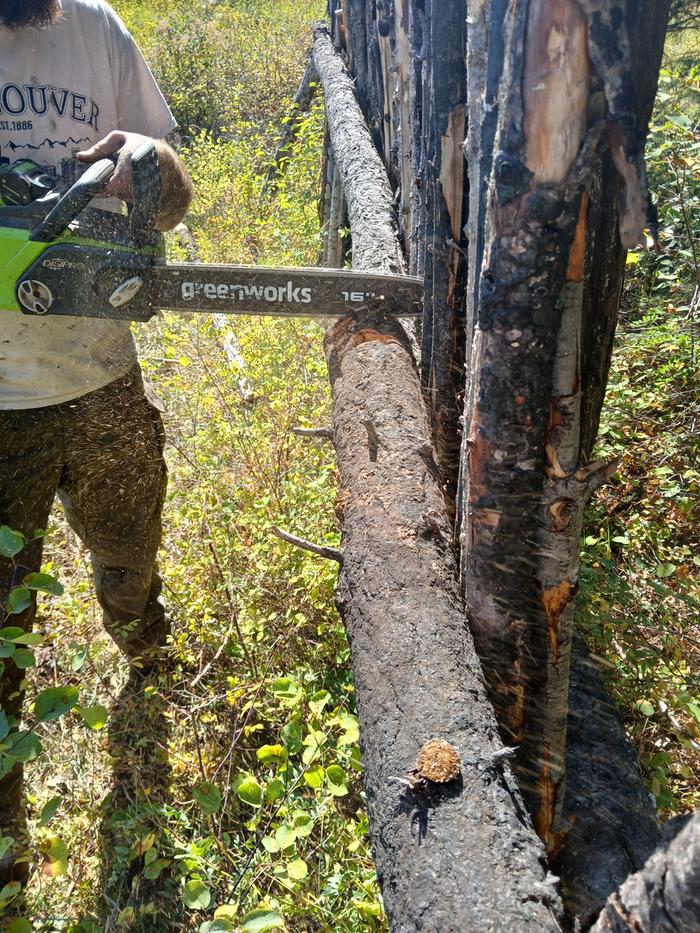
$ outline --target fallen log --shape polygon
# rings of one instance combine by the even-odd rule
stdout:
[[[343,560],[336,594],[351,646],[373,854],[393,931],[558,931],[561,903],[499,739],[495,719],[485,694],[480,666],[466,627],[451,544],[451,530],[439,481],[429,422],[409,338],[397,320],[365,315],[340,321],[326,336],[326,350],[333,397],[333,435],[339,462]],[[348,207],[354,268],[401,273],[404,269],[388,178],[355,98],[353,84],[322,25],[315,29],[313,56],[324,91],[331,140]],[[461,758],[457,775],[446,783],[428,781],[414,763],[424,743],[437,738],[449,744]]]

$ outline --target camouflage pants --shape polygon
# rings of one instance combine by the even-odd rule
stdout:
[[[0,624],[31,628],[35,612],[35,600],[22,614],[6,617],[5,609],[8,593],[27,573],[39,570],[42,557],[42,538],[35,535],[36,529],[45,529],[54,497],[58,494],[70,523],[90,551],[97,597],[102,608],[105,628],[130,660],[142,657],[163,644],[169,630],[160,600],[161,581],[154,568],[161,535],[161,514],[167,479],[163,456],[164,432],[159,412],[146,399],[139,367],[135,366],[129,373],[109,385],[74,400],[54,406],[24,410],[0,411],[0,523],[25,534],[26,546],[13,560],[0,556]],[[18,717],[21,712],[20,684],[23,674],[9,659],[0,678],[0,705],[8,716]],[[20,806],[21,772],[18,768],[0,781],[0,821]]]

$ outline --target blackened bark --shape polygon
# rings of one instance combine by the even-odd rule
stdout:
[[[601,679],[598,669],[581,636],[574,637],[571,665],[570,698],[566,760],[567,779],[564,806],[565,824],[570,827],[556,863],[556,871],[564,878],[565,905],[570,913],[578,919],[584,929],[595,919],[607,899],[629,875],[642,867],[659,842],[660,832],[653,801],[641,776],[635,750],[627,737],[616,709]]]
[[[629,878],[617,893],[612,895],[592,929],[593,933],[681,933],[698,933],[700,929],[700,811],[693,816],[677,817],[666,826],[661,845],[640,871]]]
[[[422,183],[424,203],[425,235],[423,268],[425,283],[421,369],[440,467],[449,503],[455,503],[459,469],[465,336],[463,311],[466,282],[466,239],[463,232],[467,211],[466,163],[463,157],[463,142],[466,130],[466,0],[457,0],[448,4],[435,0],[426,0],[424,18],[425,78],[423,86],[422,130],[423,172]]]
[[[523,807],[513,775],[503,759],[495,720],[484,691],[480,668],[464,619],[451,546],[451,531],[440,486],[430,427],[409,339],[397,321],[367,316],[340,321],[325,339],[333,397],[333,433],[340,469],[343,559],[338,588],[338,602],[351,644],[373,851],[392,930],[456,933],[466,930],[558,931],[559,900],[545,865],[544,852]],[[401,271],[403,265],[389,184],[352,93],[352,86],[324,31],[317,29],[314,47],[316,65],[324,87],[332,146],[346,192],[356,268]],[[461,774],[451,782],[414,791],[401,783],[413,768],[420,746],[434,737],[444,739],[460,752]]]

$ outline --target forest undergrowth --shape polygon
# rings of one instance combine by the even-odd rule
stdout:
[[[331,414],[321,326],[304,320],[164,316],[137,331],[144,371],[164,404],[170,477],[160,569],[172,623],[172,673],[134,684],[100,624],[85,552],[56,509],[47,538],[45,572],[62,584],[62,595],[44,595],[37,627],[43,643],[27,646],[28,701],[50,688],[61,691],[50,719],[34,708],[36,744],[27,750],[29,816],[36,847],[28,893],[0,891],[6,931],[120,931],[363,931],[387,929],[369,850],[348,644],[333,604],[336,566],[282,543],[272,532],[273,524],[318,543],[338,545],[339,528],[334,509],[336,466],[331,444],[299,437],[294,428],[327,426]],[[700,344],[698,283],[700,158],[698,74],[670,67],[664,75],[649,151],[652,183],[658,196],[663,253],[631,253],[621,324],[599,447],[624,456],[620,473],[592,504],[584,543],[579,617],[624,716],[663,817],[700,805],[700,752],[698,503],[700,499]],[[304,67],[312,20],[323,15],[322,3],[193,0],[114,3],[138,40],[175,111],[197,196],[186,221],[195,242],[169,235],[170,257],[226,262],[317,265],[321,244],[317,206],[323,123],[321,100],[300,121],[298,143],[274,197],[261,195],[271,154]]]

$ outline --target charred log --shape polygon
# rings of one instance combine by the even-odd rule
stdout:
[[[342,555],[337,599],[351,645],[374,857],[393,929],[404,931],[558,930],[559,899],[502,748],[464,616],[451,546],[451,530],[440,485],[431,432],[409,338],[396,320],[365,316],[339,322],[325,339],[333,396],[333,432],[340,468],[340,500],[343,505]],[[389,182],[356,101],[351,83],[324,30],[316,30],[314,58],[324,88],[332,146],[347,198],[355,268],[400,272],[404,268]],[[459,775],[445,783],[417,782],[413,766],[424,742],[440,738],[456,749],[460,759]]]

